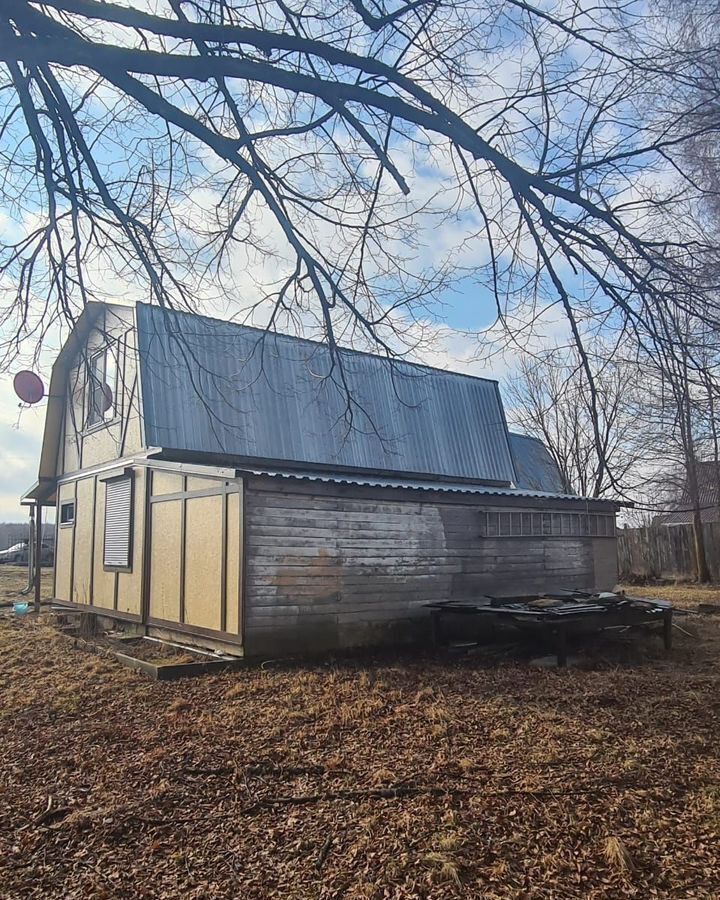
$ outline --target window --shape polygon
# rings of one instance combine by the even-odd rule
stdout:
[[[133,481],[132,476],[122,476],[107,481],[105,499],[104,566],[108,568],[127,569],[131,567]]]
[[[611,515],[590,513],[532,513],[528,512],[514,513],[482,512],[480,516],[484,529],[482,534],[486,537],[505,537],[530,536],[541,537],[586,536],[611,537],[615,536],[615,516]]]
[[[60,504],[60,525],[69,525],[74,523],[75,513],[75,502],[65,502]]]
[[[119,344],[114,343],[91,357],[89,362],[86,427],[90,427],[114,419],[116,412],[117,378],[117,355]]]

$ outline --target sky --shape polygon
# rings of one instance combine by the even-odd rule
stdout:
[[[420,222],[420,264],[441,264],[446,254],[455,254],[454,262],[469,275],[436,296],[423,313],[429,322],[444,326],[430,346],[416,354],[415,359],[433,365],[501,380],[513,371],[514,355],[512,350],[482,360],[477,333],[492,326],[496,311],[493,297],[471,275],[488,262],[489,252],[476,209],[454,199],[452,184],[456,182],[455,160],[433,148],[425,153],[411,142],[399,140],[391,146],[393,161],[412,186],[411,200],[420,208],[437,195],[453,215]],[[12,378],[23,365],[19,363],[9,371],[0,373],[0,520],[23,520],[18,498],[36,479],[46,403],[31,409],[20,409],[12,387]],[[512,44],[517,36],[511,31],[503,33],[504,50],[483,52],[471,61],[489,74],[482,84],[478,115],[487,116],[495,92],[500,101],[517,81],[525,53],[532,49]],[[256,299],[258,282],[270,283],[282,273],[282,261],[270,253],[250,259],[239,250],[233,256],[230,288],[239,311]],[[503,113],[507,131],[517,130],[517,159],[531,168],[538,153],[538,135],[531,129],[526,137],[524,127],[528,120],[544,121],[545,112],[537,96],[530,93],[523,104],[512,105]],[[584,108],[561,89],[550,117],[555,130],[551,153],[561,161],[567,145],[573,148],[578,114]],[[173,211],[189,233],[210,213],[222,191],[210,180],[185,196],[185,205]],[[101,164],[112,168],[114,152],[123,152],[130,143],[123,116],[113,122],[112,115],[95,152]],[[555,61],[555,76],[563,84],[567,70],[592,72],[593,61],[586,45],[570,46]],[[92,279],[108,300],[139,298],[138,291],[127,289],[119,278],[99,266]],[[552,344],[566,339],[566,326],[555,312],[550,313],[535,340]],[[476,185],[501,231],[507,224],[503,197],[491,198],[493,181]],[[622,142],[618,129],[608,125],[592,134],[601,153],[603,146]],[[48,385],[51,363],[58,347],[48,347],[40,358],[40,374]],[[333,231],[316,221],[314,239],[332,247]],[[112,108],[113,94],[105,85],[91,101]],[[581,294],[584,285],[565,270],[566,288]],[[273,223],[255,218],[252,223],[259,233],[271,234]],[[219,162],[204,157],[201,162],[212,175]],[[287,138],[279,144],[279,154],[294,152]],[[150,133],[156,127],[144,116],[141,126]],[[10,231],[29,227],[27,222],[9,224]],[[552,47],[557,36],[549,32],[543,39]],[[397,257],[394,243],[388,252],[394,264]],[[593,83],[587,90],[602,93],[601,86]],[[533,258],[527,247],[519,242],[518,249]],[[200,298],[198,309],[212,313]],[[304,136],[297,139],[299,147],[310,139]],[[0,211],[0,230],[6,228]],[[268,123],[252,122],[258,128]],[[562,0],[550,5],[562,7]],[[552,81],[552,70],[545,75]]]
[[[25,521],[28,513],[19,505],[19,498],[37,479],[40,450],[45,419],[46,399],[31,408],[21,404],[13,389],[14,374],[26,365],[20,362],[12,371],[0,374],[0,521]],[[444,319],[447,325],[443,330],[443,340],[430,351],[420,355],[418,360],[437,366],[476,375],[500,378],[506,375],[512,363],[512,357],[502,358],[489,363],[476,359],[478,344],[476,337],[467,333],[490,325],[494,318],[491,299],[478,289],[468,284],[440,297],[435,307],[438,319]],[[56,351],[53,347],[44,356],[44,364],[39,370],[47,389],[51,364]]]

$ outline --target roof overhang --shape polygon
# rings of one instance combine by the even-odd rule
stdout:
[[[55,479],[36,481],[21,497],[20,502],[21,506],[29,506],[37,504],[54,504],[57,484]]]
[[[423,491],[509,498],[519,498],[550,502],[559,501],[568,501],[594,507],[601,506],[617,509],[620,504],[616,501],[600,498],[588,498],[570,494],[538,491],[473,483],[398,477],[388,477],[371,474],[359,475],[339,472],[333,473],[292,469],[281,469],[247,466],[238,469],[238,474],[329,483]]]

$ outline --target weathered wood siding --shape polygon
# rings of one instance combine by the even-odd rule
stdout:
[[[631,581],[665,577],[676,578],[695,578],[694,544],[692,524],[666,526],[662,525],[640,528],[619,529],[618,534],[618,550],[621,579]],[[707,561],[713,581],[720,580],[720,523],[715,522],[703,524],[704,537]]]
[[[615,538],[563,537],[485,537],[481,534],[479,510],[508,508],[470,500],[463,502],[426,501],[422,494],[392,491],[334,489],[313,491],[281,490],[270,480],[252,479],[247,483],[245,496],[246,558],[244,647],[247,654],[295,652],[408,638],[427,631],[428,619],[427,601],[471,596],[486,592],[502,596],[529,594],[553,588],[612,588],[616,580]]]

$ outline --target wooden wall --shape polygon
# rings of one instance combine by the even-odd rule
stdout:
[[[130,572],[106,570],[103,563],[104,549],[105,484],[102,475],[94,474],[78,478],[59,484],[56,519],[55,598],[104,610],[111,610],[130,617],[140,618],[142,602],[144,515],[146,470],[137,466],[133,471],[133,564]],[[75,521],[68,525],[60,525],[60,505],[67,501],[75,501]]]
[[[57,465],[58,477],[138,452],[143,446],[140,410],[134,323],[134,311],[131,307],[107,306],[103,317],[89,335],[85,347],[68,374],[66,387],[67,395]],[[118,360],[118,395],[115,399],[116,417],[111,421],[90,427],[86,427],[87,407],[87,359],[110,341],[122,338],[122,348]]]
[[[57,525],[56,598],[163,627],[178,626],[178,630],[211,633],[239,644],[241,640],[242,618],[242,481],[171,471],[139,465],[133,467],[134,488],[132,565],[129,571],[107,570],[103,564],[105,505],[105,485],[102,475],[81,476],[58,486],[58,503],[75,500],[75,521],[69,525]]]
[[[620,578],[629,582],[660,578],[675,578],[686,579],[696,577],[693,530],[692,524],[666,526],[662,525],[639,528],[627,528],[618,530],[618,547]],[[720,522],[703,523],[707,562],[713,581],[720,581]]]
[[[240,641],[242,619],[240,606],[241,596],[242,482],[234,480],[153,470],[150,505],[150,520],[147,541],[149,561],[148,623],[166,626],[178,625],[189,631],[222,633],[235,642]]]
[[[508,509],[470,499],[460,502],[435,498],[430,503],[415,492],[380,491],[334,487],[278,490],[277,480],[256,478],[248,482],[245,492],[246,559],[245,650],[249,655],[310,650],[407,638],[426,631],[428,616],[426,601],[473,596],[484,592],[502,596],[529,594],[556,588],[612,588],[616,581],[615,539],[580,537],[482,537],[478,509]],[[563,504],[563,511],[580,506]]]
[[[409,639],[427,634],[427,601],[491,594],[501,596],[525,595],[560,588],[613,588],[616,581],[616,545],[614,537],[488,536],[486,511],[579,511],[582,505],[569,500],[554,507],[513,498],[504,499],[340,486],[298,486],[256,476],[243,483],[232,478],[192,475],[137,465],[134,470],[133,566],[129,572],[106,571],[103,565],[104,483],[101,476],[87,476],[60,485],[59,500],[76,499],[75,524],[57,527],[56,597],[146,621],[149,625],[242,644],[247,655],[290,653]]]

